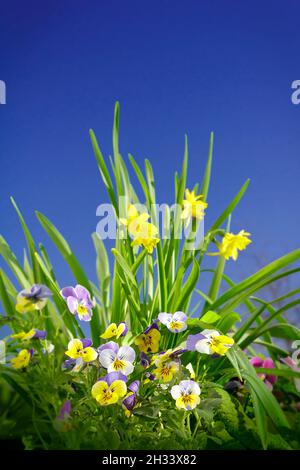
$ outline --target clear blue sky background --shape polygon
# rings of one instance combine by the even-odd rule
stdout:
[[[216,137],[212,182],[206,223],[212,222],[247,178],[251,178],[251,187],[233,218],[233,230],[244,228],[253,233],[253,243],[237,264],[230,263],[230,272],[236,279],[253,271],[258,264],[269,261],[299,246],[299,193],[300,106],[291,104],[291,82],[300,78],[300,41],[299,28],[300,6],[299,1],[232,1],[228,0],[192,1],[137,1],[125,0],[19,1],[1,1],[0,26],[0,78],[7,84],[7,104],[0,107],[0,232],[7,238],[18,255],[22,254],[24,243],[17,219],[9,200],[10,194],[15,197],[36,239],[43,241],[53,257],[61,284],[72,282],[72,278],[35,219],[34,210],[38,209],[47,215],[65,235],[90,277],[94,278],[94,254],[90,236],[97,224],[96,206],[108,200],[94,160],[88,133],[90,127],[94,128],[106,157],[111,153],[111,131],[114,101],[119,100],[121,105],[121,151],[124,157],[131,151],[140,164],[146,156],[151,159],[156,175],[159,202],[173,202],[173,174],[181,165],[184,132],[188,134],[190,147],[189,186],[202,179],[210,131],[214,130]]]

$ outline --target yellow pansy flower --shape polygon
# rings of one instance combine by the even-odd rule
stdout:
[[[156,379],[160,379],[164,382],[169,382],[173,379],[174,375],[178,372],[179,368],[179,363],[174,361],[161,361],[158,359],[155,361],[155,365],[158,367],[153,371],[153,375],[154,373]]]
[[[29,340],[33,338],[34,337],[36,333],[35,329],[32,329],[26,333],[25,331],[20,332],[12,335],[11,336],[12,339],[19,339],[23,341],[25,340]]]
[[[101,406],[105,406],[117,403],[119,399],[124,397],[127,392],[127,387],[125,381],[127,377],[122,374],[113,372],[108,374],[102,379],[94,384],[92,388],[92,395]]]
[[[228,350],[234,344],[234,340],[230,337],[225,335],[221,335],[218,331],[214,330],[204,329],[201,333],[194,335],[189,335],[187,339],[187,349],[191,351],[195,350],[201,353],[208,354],[214,354],[225,355]]]
[[[26,368],[28,365],[32,356],[33,352],[33,350],[22,349],[18,354],[18,356],[10,360],[13,368],[18,369]]]
[[[177,408],[186,410],[188,411],[194,409],[200,402],[200,396],[201,390],[198,384],[192,380],[182,380],[179,384],[172,387],[171,392],[172,397],[176,400],[176,404]]]
[[[147,353],[152,352],[150,353],[155,353],[157,352],[159,348],[159,344],[161,335],[159,331],[155,326],[152,325],[143,332],[135,341],[135,343],[138,347],[141,352]]]
[[[93,341],[84,339],[85,340],[76,339],[72,339],[68,344],[68,350],[64,353],[72,359],[77,359],[81,358],[84,362],[89,362],[93,361],[97,358],[98,354],[96,350],[94,348],[90,347]]]
[[[128,330],[128,328],[125,322],[122,322],[117,325],[116,323],[112,323],[110,324],[102,335],[100,335],[100,338],[105,339],[109,339],[113,337],[116,337],[117,339],[121,336],[125,336]]]

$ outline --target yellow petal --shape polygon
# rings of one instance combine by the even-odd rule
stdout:
[[[105,331],[100,337],[104,339],[109,339],[117,335],[117,327],[116,323],[113,323],[109,325]]]
[[[91,392],[93,397],[96,398],[98,396],[108,392],[109,388],[107,383],[104,381],[97,381],[93,386]]]
[[[125,382],[121,380],[116,380],[111,384],[110,389],[112,392],[117,394],[119,398],[121,398],[125,396],[127,391],[127,387]]]
[[[82,358],[84,362],[89,362],[94,361],[97,357],[98,356],[97,352],[94,348],[90,347],[87,347],[83,349]]]

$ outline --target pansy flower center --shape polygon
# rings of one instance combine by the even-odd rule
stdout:
[[[182,401],[183,402],[185,406],[190,405],[192,404],[194,400],[192,395],[190,394],[186,395],[184,395],[181,397]]]
[[[87,313],[88,311],[87,307],[83,306],[84,305],[79,305],[77,310],[78,314],[82,315]]]
[[[123,361],[117,358],[114,362],[113,365],[114,370],[119,371],[119,370],[123,370],[126,364],[125,365],[125,361]]]
[[[169,328],[173,330],[177,330],[181,328],[183,325],[183,323],[179,321],[173,320],[172,320],[169,325]]]

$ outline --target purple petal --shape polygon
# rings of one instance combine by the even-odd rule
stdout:
[[[144,367],[148,367],[150,363],[150,359],[147,355],[146,353],[142,352],[140,354],[140,364]]]
[[[157,323],[154,323],[152,324],[144,330],[144,334],[150,333],[149,332],[153,329],[157,329],[159,332],[159,328]]]
[[[173,320],[176,321],[186,322],[186,321],[188,318],[186,314],[184,312],[178,311],[179,312],[175,312],[173,316]]]
[[[47,335],[47,331],[35,329],[35,336],[34,334],[33,339],[45,339]]]
[[[262,367],[265,368],[275,368],[275,365],[272,359],[270,358],[268,358],[264,360],[263,363]]]
[[[74,359],[68,359],[63,362],[62,367],[64,369],[72,369],[76,362],[76,360]]]
[[[29,349],[30,357],[31,359],[33,357],[34,353],[34,349]]]
[[[262,361],[264,360],[258,357],[254,357],[252,358],[251,358],[249,362],[255,367],[262,367],[264,361]]]
[[[48,298],[52,296],[53,294],[52,292],[47,286],[43,285],[35,285],[38,287],[38,291],[35,295],[35,299],[36,298],[40,300]]]
[[[132,393],[123,400],[122,403],[126,408],[127,410],[131,411],[135,406],[137,401],[135,393]]]
[[[67,303],[69,310],[72,314],[75,314],[77,311],[78,306],[78,302],[77,298],[76,298],[72,296],[68,296],[70,297],[67,297]]]
[[[175,351],[170,354],[170,358],[173,358],[183,354],[184,353],[188,351],[188,349],[179,349]]]
[[[64,287],[60,292],[61,295],[66,301],[68,297],[72,297],[77,298],[77,295],[74,288],[70,286],[66,286],[68,287]]]
[[[72,407],[71,406],[71,402],[70,400],[66,400],[61,407],[58,415],[58,419],[62,420],[70,416]]]
[[[86,348],[92,345],[92,340],[90,339],[81,339],[82,345],[83,343],[83,348]]]
[[[99,381],[105,381],[108,385],[109,387],[114,381],[118,380],[121,380],[125,382],[127,381],[127,376],[119,372],[112,372],[99,379]]]
[[[76,296],[77,294],[78,299],[83,300],[88,304],[92,304],[89,291],[84,287],[78,284],[75,288]]]
[[[140,382],[139,380],[135,380],[135,381],[131,383],[128,387],[129,390],[136,394],[138,391],[140,386]]]
[[[106,349],[110,349],[114,351],[117,355],[117,353],[119,349],[119,345],[113,341],[110,341],[106,343],[97,348],[97,352],[99,353],[104,350]]]
[[[200,334],[193,335],[189,335],[187,339],[187,350],[191,351],[195,351],[196,350],[196,346],[197,342],[206,338],[203,334],[199,333]]]

